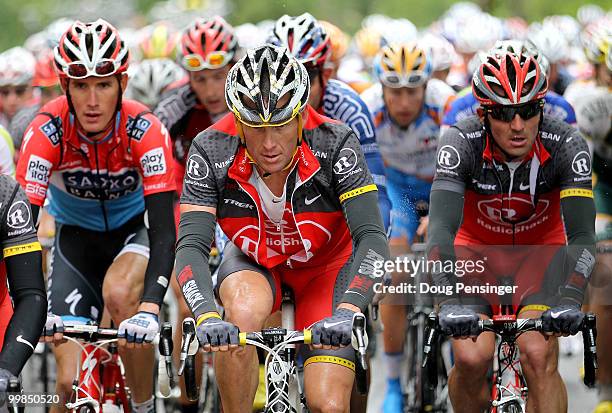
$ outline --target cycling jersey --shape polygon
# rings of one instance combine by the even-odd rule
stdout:
[[[465,194],[465,207],[463,211],[463,221],[455,240],[455,245],[563,245],[567,242],[561,216],[560,199],[566,197],[592,197],[591,184],[591,160],[586,143],[577,131],[560,120],[545,115],[539,135],[527,160],[517,165],[501,162],[493,153],[490,138],[485,136],[481,121],[476,117],[468,118],[451,127],[441,138],[437,155],[436,175],[431,191],[441,189]]]
[[[442,132],[456,123],[466,118],[476,115],[476,111],[480,106],[477,100],[471,92],[471,88],[465,88],[469,92],[458,98],[451,103],[450,107],[443,117],[442,126]],[[544,110],[544,114],[553,117],[560,119],[572,126],[576,125],[576,116],[571,104],[561,96],[550,90],[544,98],[545,103]]]
[[[274,227],[266,226],[262,203],[253,181],[255,177],[253,165],[237,134],[233,115],[229,114],[197,137],[192,144],[188,160],[181,203],[215,207],[219,224],[229,238],[249,259],[266,268],[284,266],[288,269],[310,268],[334,261],[353,243],[343,212],[343,203],[377,189],[373,181],[356,137],[348,127],[320,115],[308,105],[301,146],[297,147],[293,168],[288,176],[286,186],[286,215]],[[364,280],[360,274],[372,273],[364,267],[357,272],[363,256],[351,268],[351,275],[356,277],[349,287],[348,298],[342,301],[364,307],[369,300],[373,282],[368,276]],[[216,311],[214,305],[202,298],[197,305],[187,300],[195,315],[208,311]],[[180,275],[183,270],[191,271],[191,266],[178,265],[180,254],[176,259],[179,282],[194,278]],[[380,252],[372,246],[368,251],[369,259],[383,258]],[[180,239],[177,252],[184,248]],[[181,283],[184,294],[186,282]],[[197,294],[188,295],[193,299]]]
[[[0,175],[0,234],[2,241],[2,259],[35,251],[40,251],[41,247],[38,241],[30,207],[27,199],[23,191],[14,179],[6,175]],[[11,302],[7,286],[7,274],[3,262],[0,271],[0,303],[6,304],[0,313],[0,349],[4,350],[2,345],[5,337],[5,332],[13,314]],[[22,344],[10,342],[11,346],[19,346]]]
[[[92,141],[78,130],[74,116],[70,113],[66,97],[62,96],[45,105],[26,131],[17,170],[17,177],[33,205],[42,206],[49,188],[51,196],[49,211],[58,223],[77,226],[96,231],[107,231],[119,228],[132,218],[144,211],[144,196],[174,190],[172,156],[170,138],[166,129],[143,105],[135,101],[123,100],[121,111],[117,113],[113,127],[107,136],[97,141]]]
[[[379,204],[386,228],[389,223],[389,212],[391,205],[387,193],[384,166],[377,142],[375,130],[370,112],[366,105],[356,92],[343,82],[331,78],[327,83],[319,112],[328,117],[343,122],[353,130],[359,139],[366,161],[367,165],[378,188]]]
[[[378,144],[386,166],[393,168],[405,174],[427,178],[432,178],[435,170],[435,154],[441,119],[445,109],[450,103],[454,97],[454,91],[443,82],[437,79],[430,79],[427,84],[424,106],[421,112],[408,128],[400,128],[391,120],[384,104],[381,84],[377,84],[364,92],[361,96],[368,106],[373,115]]]

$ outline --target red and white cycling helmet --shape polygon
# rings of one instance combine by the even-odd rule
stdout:
[[[509,105],[518,105],[541,99],[545,96],[548,88],[547,78],[535,58],[526,54],[516,55],[512,53],[493,53],[482,63],[473,75],[472,84],[473,94],[482,106]]]
[[[238,42],[233,29],[221,16],[215,16],[211,18],[198,18],[184,31],[181,37],[179,48],[180,63],[187,71],[198,71],[206,69],[217,69],[225,66],[234,60],[238,47]]]
[[[277,46],[286,47],[300,62],[308,67],[320,67],[325,64],[331,56],[332,50],[330,38],[321,24],[308,12],[296,17],[285,15],[278,19],[272,32],[272,35],[268,42]]]
[[[103,19],[99,19],[94,22],[84,23],[75,21],[61,37],[58,44],[54,49],[55,63],[57,67],[59,76],[63,78],[80,79],[86,78],[91,76],[102,77],[123,73],[127,70],[129,63],[129,53],[128,48],[120,37],[116,28]]]

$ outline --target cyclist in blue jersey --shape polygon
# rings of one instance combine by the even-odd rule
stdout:
[[[454,97],[454,91],[442,81],[431,78],[432,66],[426,51],[415,43],[384,46],[374,62],[379,83],[364,92],[362,97],[373,113],[380,150],[386,165],[387,186],[392,205],[391,234],[390,246],[392,257],[407,253],[420,222],[415,206],[419,200],[428,201],[434,172],[436,147],[440,121],[444,108]],[[382,324],[393,327],[384,330],[383,335],[387,373],[387,392],[383,408],[383,412],[401,412],[403,403],[399,379],[402,364],[406,313],[405,306],[380,305]],[[394,275],[394,283],[400,279]]]
[[[476,114],[476,110],[481,106],[471,92],[471,87],[468,87],[465,94],[452,102],[451,106],[444,116],[442,129],[444,130],[453,125],[459,121]],[[544,110],[544,114],[560,119],[564,121],[572,126],[576,126],[576,116],[574,110],[566,99],[551,90],[549,90],[544,98],[545,103]],[[516,54],[526,54],[535,57],[538,62],[545,72],[550,72],[550,66],[545,56],[536,49],[533,43],[514,40],[508,40],[506,41],[499,41],[491,51],[509,52]],[[481,56],[486,59],[487,53],[482,53],[474,57],[480,62]]]
[[[294,17],[285,15],[278,19],[273,30],[272,36],[268,41],[273,44],[285,46],[307,68],[311,85],[309,104],[320,113],[335,120],[343,122],[353,130],[359,139],[369,169],[378,188],[379,204],[385,228],[389,227],[391,203],[387,194],[386,183],[383,163],[377,142],[375,130],[371,115],[367,106],[355,91],[343,82],[331,78],[334,69],[328,65],[332,51],[330,38],[319,21],[307,12],[300,16]],[[319,157],[326,154],[314,154]]]

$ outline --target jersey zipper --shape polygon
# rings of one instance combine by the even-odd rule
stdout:
[[[105,207],[105,188],[101,185],[100,180],[100,172],[98,152],[98,141],[93,143],[94,148],[96,167],[96,171],[97,185],[100,190],[100,199],[99,199],[103,217],[104,221],[105,227],[106,232],[109,232],[109,228],[108,219]],[[109,177],[110,179],[110,174]]]
[[[320,165],[306,180],[297,182],[291,194],[290,200],[291,214],[295,224],[301,242],[304,247],[304,249],[306,256],[306,261],[308,261],[308,251],[306,251],[304,240],[301,233],[299,226],[296,220],[293,206],[293,202],[294,196],[299,187],[303,185],[313,178],[316,173],[321,169]],[[287,265],[292,268],[291,264],[291,260],[289,257],[287,260]],[[299,178],[299,175],[296,171],[296,178]]]
[[[255,206],[257,214],[258,226],[258,239],[256,247],[256,251],[255,253],[256,257],[254,257],[257,263],[261,265],[259,258],[259,248],[261,241],[261,233],[262,235],[261,227],[262,221],[260,211],[258,205],[256,201],[251,195],[243,186],[237,179],[236,181],[238,185],[249,197],[253,202]],[[233,242],[233,238],[231,241]],[[265,232],[265,227],[264,230]],[[267,260],[267,255],[266,258]]]

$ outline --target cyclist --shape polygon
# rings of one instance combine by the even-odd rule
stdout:
[[[388,45],[382,48],[374,63],[379,83],[364,92],[362,96],[374,115],[377,136],[384,161],[389,193],[392,205],[392,217],[390,245],[392,255],[396,256],[407,252],[419,225],[419,219],[415,206],[419,200],[428,200],[431,183],[434,174],[435,152],[440,120],[445,106],[454,96],[454,91],[441,80],[431,79],[432,65],[425,50],[413,42],[404,44]],[[384,412],[401,411],[402,399],[399,376],[402,364],[406,314],[404,306],[393,306],[380,303],[381,320],[384,325],[394,326],[383,331],[383,337],[387,370],[387,391],[383,407]]]
[[[5,400],[7,388],[11,379],[18,376],[32,353],[45,323],[47,302],[42,271],[41,247],[36,236],[36,231],[29,203],[24,192],[13,178],[6,175],[0,175],[0,232],[2,239],[2,264],[0,268],[0,332],[0,400]]]
[[[303,348],[305,390],[310,411],[347,411],[354,379],[353,349],[328,350],[350,343],[351,321],[354,313],[365,309],[372,297],[377,274],[370,269],[388,257],[388,249],[374,186],[357,138],[351,129],[319,114],[307,104],[310,86],[307,70],[287,49],[266,45],[249,51],[230,71],[226,85],[226,100],[232,112],[197,137],[191,146],[181,202],[181,218],[177,248],[177,277],[197,321],[197,333],[201,346],[208,351],[218,351],[215,361],[216,375],[224,410],[245,412],[250,409],[257,386],[257,361],[254,349],[235,350],[239,331],[260,330],[269,315],[280,307],[281,282],[294,290],[296,306],[295,321],[298,330],[312,325],[314,350]],[[225,321],[217,312],[207,260],[217,218],[231,241],[225,248],[215,291],[225,310]]]
[[[608,45],[604,59],[608,73],[608,84],[582,89],[582,93],[574,95],[572,103],[576,109],[578,128],[592,143],[593,166],[594,197],[597,214],[595,227],[597,239],[597,265],[594,271],[588,300],[589,310],[595,312],[599,320],[609,320],[612,309],[609,299],[611,286],[609,268],[612,268],[612,207],[610,195],[612,191],[612,142],[611,127],[612,107],[612,51]],[[602,351],[598,357],[599,367],[597,381],[599,403],[593,413],[610,413],[612,409],[612,359],[607,351]],[[605,349],[612,344],[612,333],[609,322],[598,322],[597,348]]]
[[[466,88],[463,95],[452,102],[450,107],[444,116],[442,130],[444,131],[459,121],[475,115],[480,105],[476,97],[471,93],[471,89]],[[525,54],[534,57],[538,62],[542,68],[543,72],[548,74],[550,69],[546,57],[539,53],[538,49],[534,45],[528,41],[510,40],[498,41],[495,46],[491,49],[490,53],[513,53],[517,55]],[[576,116],[573,108],[563,97],[549,89],[544,98],[544,113],[548,115],[562,120],[572,126],[576,126]],[[487,53],[481,52],[476,57],[479,63],[483,60],[487,60]]]
[[[0,175],[9,175],[14,177],[15,173],[14,156],[15,152],[12,138],[8,131],[2,126],[0,126]]]
[[[492,255],[486,262],[487,281],[498,282],[494,275],[513,273],[516,287],[512,303],[521,318],[542,318],[544,330],[555,334],[576,334],[584,317],[580,310],[585,288],[594,264],[595,244],[594,224],[595,210],[592,197],[590,158],[586,142],[574,128],[543,113],[543,99],[547,91],[547,79],[536,59],[525,54],[497,53],[489,56],[473,75],[473,91],[482,106],[477,115],[459,122],[443,134],[438,145],[436,173],[430,197],[429,244],[429,260],[448,260],[466,250],[477,257]],[[557,369],[558,344],[556,339],[547,339],[539,333],[525,333],[518,340],[521,356],[521,366],[529,388],[528,411],[567,412],[567,392]],[[455,412],[480,412],[488,406],[487,374],[494,352],[494,336],[482,333],[475,341],[454,339],[452,343],[455,364],[449,377],[449,396]],[[457,338],[476,335],[479,317],[492,317],[494,304],[489,296],[476,298],[477,304],[453,290],[458,276],[451,271],[439,268],[431,274],[436,286],[451,288],[450,294],[441,297],[440,324],[444,332]],[[526,246],[520,249],[510,246]]]
[[[308,104],[323,115],[342,122],[350,127],[358,137],[369,169],[372,173],[374,181],[378,188],[379,203],[386,229],[388,227],[391,204],[387,195],[384,168],[376,140],[376,136],[371,114],[366,105],[356,92],[343,82],[330,78],[334,70],[329,65],[332,48],[328,34],[324,31],[320,23],[310,13],[305,13],[300,16],[294,17],[285,15],[278,19],[268,43],[286,47],[307,69],[311,87],[309,100]]]
[[[16,148],[20,148],[25,130],[36,115],[41,107],[62,94],[59,78],[55,70],[54,56],[52,50],[47,51],[42,57],[36,61],[34,76],[32,82],[32,86],[40,93],[40,102],[27,106],[19,110],[13,118],[10,124],[10,134],[14,139]]]
[[[122,359],[136,412],[153,411],[152,385],[153,374],[142,367],[153,366],[154,350],[145,344],[151,342],[158,330],[157,315],[172,272],[175,228],[172,212],[174,186],[170,138],[166,130],[144,105],[121,98],[127,82],[128,51],[115,28],[103,19],[90,23],[75,22],[64,34],[54,51],[57,68],[65,94],[44,106],[26,131],[17,177],[33,205],[33,214],[36,218],[49,190],[51,195],[49,209],[57,224],[48,292],[50,312],[73,322],[101,321],[104,307],[118,326]],[[57,342],[54,351],[58,368],[56,390],[64,404],[70,395],[79,351],[74,344]],[[54,326],[61,330],[62,319],[50,316],[45,335],[53,335]]]
[[[13,118],[19,109],[34,103],[34,97],[31,83],[34,74],[35,60],[31,53],[22,47],[15,47],[0,53],[0,100],[1,106],[0,121],[0,125],[9,128],[10,123]]]

